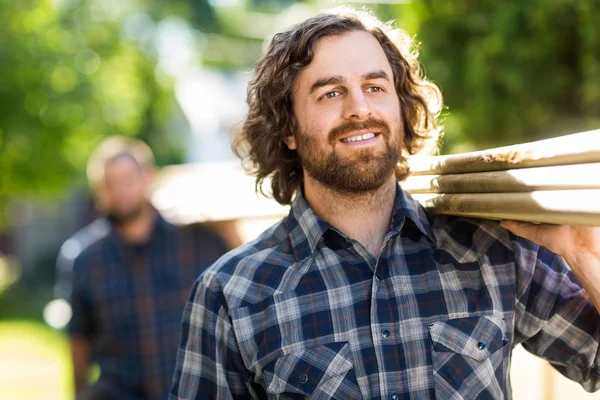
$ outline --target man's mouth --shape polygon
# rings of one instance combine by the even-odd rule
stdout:
[[[357,135],[341,139],[340,140],[342,143],[357,142],[374,138],[381,134],[379,133],[381,132],[369,132],[361,135]]]

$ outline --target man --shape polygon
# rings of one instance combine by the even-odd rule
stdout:
[[[145,198],[155,170],[154,159],[150,150],[143,142],[114,136],[103,142],[88,163],[88,175],[92,188],[101,186],[104,193],[107,229],[83,250],[73,263],[71,299],[73,315],[68,327],[70,336],[76,387],[79,399],[164,399],[168,395],[180,333],[181,316],[190,287],[198,274],[226,251],[220,239],[206,231],[188,228],[178,228],[166,222]],[[85,387],[87,373],[93,360],[98,363],[101,372],[99,380],[92,386]]]
[[[282,203],[292,202],[289,216],[254,241],[226,255],[204,273],[195,284],[184,315],[183,330],[171,398],[192,399],[299,398],[330,399],[444,399],[511,398],[509,370],[512,348],[520,342],[530,351],[547,359],[561,372],[591,391],[600,388],[599,317],[595,307],[600,306],[600,236],[599,229],[502,224],[513,232],[533,239],[564,257],[573,269],[574,275],[559,256],[488,221],[429,215],[397,184],[396,164],[434,139],[439,128],[435,114],[442,102],[437,88],[419,76],[418,63],[406,35],[390,29],[366,14],[344,9],[317,15],[274,37],[264,58],[259,63],[249,89],[249,111],[238,146],[245,144],[259,184],[269,176],[275,198]]]

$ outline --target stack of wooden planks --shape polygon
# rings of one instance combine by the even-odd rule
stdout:
[[[410,160],[411,176],[401,183],[402,187],[425,206],[436,213],[493,219],[509,219],[541,223],[600,226],[600,129],[545,140],[475,152],[444,156],[414,157]]]

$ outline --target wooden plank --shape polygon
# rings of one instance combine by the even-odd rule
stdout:
[[[600,226],[600,190],[557,190],[553,191],[542,191],[519,193],[487,193],[465,194],[417,194],[411,195],[426,208],[431,209],[434,213],[492,219],[510,219],[543,223],[578,225]]]
[[[527,192],[549,190],[600,189],[600,163],[583,164],[517,169],[510,170],[459,174],[418,175],[409,177],[401,184],[402,188],[410,193],[469,193],[514,192]]]
[[[600,162],[600,129],[549,139],[516,145],[475,152],[444,156],[426,157],[415,156],[409,160],[412,175],[450,174],[461,173],[516,169],[555,165],[563,165]]]

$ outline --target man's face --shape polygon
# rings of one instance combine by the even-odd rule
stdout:
[[[296,135],[286,139],[289,148],[297,151],[308,179],[313,179],[328,187],[341,191],[355,193],[376,190],[392,176],[400,156],[403,133],[399,101],[394,85],[391,67],[378,41],[369,32],[357,31],[338,36],[325,37],[318,42],[315,49],[315,57],[308,67],[300,72],[294,88],[294,111],[298,120],[299,130]]]
[[[107,212],[118,222],[126,222],[136,218],[140,213],[146,201],[145,195],[147,186],[147,180],[145,174],[135,160],[128,156],[122,156],[108,162],[105,167],[105,197]]]

